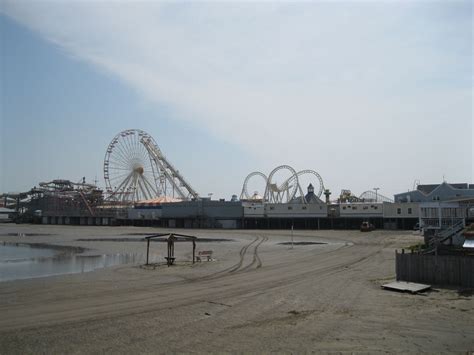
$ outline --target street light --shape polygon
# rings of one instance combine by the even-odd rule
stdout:
[[[375,200],[377,200],[374,202],[378,202],[378,190],[381,188],[377,187],[372,189],[375,190],[376,196]]]

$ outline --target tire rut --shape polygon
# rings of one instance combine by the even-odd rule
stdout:
[[[266,237],[265,235],[257,244],[254,248],[253,255],[253,259],[251,263],[245,267],[238,271],[245,271],[249,269],[256,264],[255,270],[261,267],[262,267],[262,262],[259,255],[258,254],[258,249],[262,243],[266,242],[268,239],[267,235]]]

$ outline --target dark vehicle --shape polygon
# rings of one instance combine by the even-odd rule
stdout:
[[[368,222],[362,222],[360,229],[361,232],[369,232],[375,230],[375,226],[372,224]]]
[[[419,231],[420,230],[420,226],[419,221],[418,224],[417,222],[413,228],[414,231]]]

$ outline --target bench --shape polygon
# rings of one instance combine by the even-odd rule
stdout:
[[[196,259],[196,260],[200,262],[203,258],[207,258],[207,261],[212,261],[212,256],[213,252],[212,250],[208,250],[206,251],[199,251],[197,256]]]
[[[173,265],[175,260],[175,257],[163,257],[167,260],[167,264],[169,265]]]

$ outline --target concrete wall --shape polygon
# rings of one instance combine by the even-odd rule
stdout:
[[[251,218],[264,217],[265,213],[265,208],[263,203],[246,202],[242,202],[243,210],[244,217],[246,218],[250,217]]]
[[[9,214],[7,213],[0,213],[0,221],[5,221],[9,220]]]
[[[236,229],[238,226],[238,224],[236,220],[218,220],[217,223],[221,228],[228,229]]]
[[[234,218],[239,219],[243,217],[243,211],[242,204],[239,202],[211,201],[192,201],[164,204],[162,206],[162,218],[193,218],[199,216],[213,218],[230,219]]]
[[[214,218],[223,219],[233,219],[231,218],[240,219],[243,217],[243,210],[241,202],[231,202],[209,201],[203,201],[203,212],[205,216]]]
[[[195,217],[199,215],[199,208],[198,203],[193,201],[194,202],[184,202],[165,204],[162,205],[162,218],[190,218]]]
[[[362,203],[359,202],[355,203],[341,203],[339,207],[339,213],[340,217],[383,217],[383,203]]]
[[[157,206],[156,208],[130,208],[128,211],[128,218],[131,219],[158,219],[162,217],[162,210],[161,206]]]
[[[419,218],[419,203],[389,203],[385,202],[383,205],[383,214],[384,218]]]
[[[272,204],[268,203],[270,204],[265,204],[264,210],[267,217],[270,218],[320,218],[327,217],[327,205],[323,204]]]

